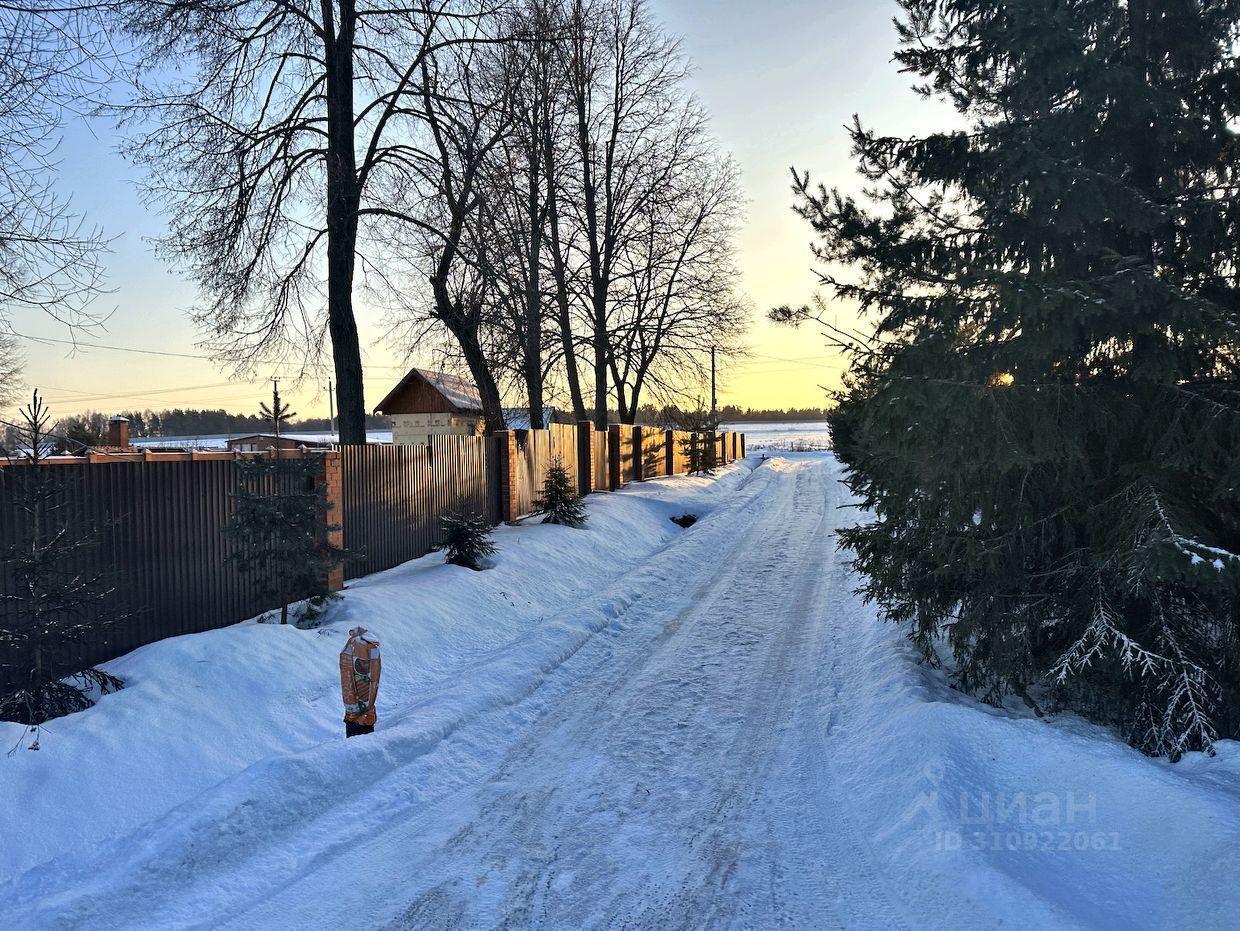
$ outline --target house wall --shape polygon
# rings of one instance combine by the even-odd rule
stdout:
[[[399,445],[427,444],[431,435],[482,435],[484,423],[481,416],[443,412],[432,413],[410,413],[392,414],[393,443]]]

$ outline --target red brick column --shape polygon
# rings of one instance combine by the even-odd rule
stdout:
[[[323,458],[324,477],[329,508],[326,517],[328,527],[327,538],[329,543],[337,547],[344,548],[343,473],[341,457],[339,451],[332,450],[324,453]],[[332,593],[344,589],[344,564],[339,564],[329,571],[327,579],[327,589]]]
[[[519,516],[518,505],[514,492],[516,486],[517,464],[515,431],[510,430],[496,431],[499,456],[499,468],[501,519],[507,523],[514,523]]]

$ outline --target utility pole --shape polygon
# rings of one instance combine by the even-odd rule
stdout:
[[[336,429],[334,406],[333,385],[331,380],[329,379],[327,387],[327,394],[329,402],[329,430],[335,437]],[[338,435],[334,439],[338,441]]]
[[[716,347],[712,346],[711,351],[711,411],[713,419],[717,410],[716,381]]]

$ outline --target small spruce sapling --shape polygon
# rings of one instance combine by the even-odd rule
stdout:
[[[535,510],[544,514],[543,523],[577,527],[583,526],[587,520],[587,513],[582,499],[573,487],[573,483],[564,468],[560,458],[556,457],[552,462],[542,490],[542,495],[534,504]]]
[[[325,482],[321,480],[322,465],[319,456],[287,457],[276,448],[269,457],[238,460],[236,466],[238,479],[234,499],[234,510],[225,531],[237,545],[229,560],[244,574],[258,576],[263,593],[280,606],[280,624],[287,624],[289,603],[304,599],[321,599],[327,597],[326,576],[347,556],[343,550],[330,542],[329,533],[337,528],[326,523],[330,506]],[[276,388],[271,407],[262,404],[262,413],[271,420],[278,439],[281,425],[292,415],[281,402]]]
[[[490,538],[492,529],[487,517],[477,512],[462,508],[446,515],[441,519],[442,545],[446,551],[446,562],[477,571],[484,569],[481,561],[495,553],[495,545]]]
[[[25,463],[8,466],[0,476],[11,511],[2,517],[14,523],[13,543],[0,554],[0,577],[9,581],[0,592],[0,677],[7,685],[0,693],[0,718],[37,727],[50,719],[92,707],[94,693],[106,694],[122,687],[122,680],[94,667],[83,668],[74,658],[81,643],[102,636],[125,617],[110,603],[111,590],[102,574],[82,569],[84,556],[99,543],[97,530],[75,521],[66,492],[73,478],[66,470],[42,465],[55,444],[48,431],[50,416],[36,391],[30,404],[21,411],[23,423],[15,430]],[[30,749],[38,748],[37,737]]]

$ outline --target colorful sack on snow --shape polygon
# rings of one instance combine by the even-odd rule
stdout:
[[[346,721],[353,724],[373,726],[377,720],[375,708],[381,669],[380,648],[379,642],[362,627],[349,630],[349,639],[339,656],[341,685]]]

